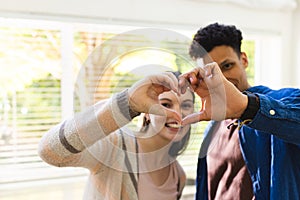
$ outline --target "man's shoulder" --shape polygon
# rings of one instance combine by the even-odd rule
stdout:
[[[294,93],[300,93],[300,89],[298,88],[293,88],[289,87],[277,89],[272,89],[266,86],[260,85],[258,86],[253,86],[246,90],[253,93],[255,93],[269,95],[271,96],[276,95],[285,96],[289,96],[289,94]]]
[[[247,89],[247,91],[254,93],[261,93],[263,94],[273,91],[272,89],[266,86],[260,85],[258,86],[254,86]]]

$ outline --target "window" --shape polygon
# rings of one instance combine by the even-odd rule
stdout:
[[[254,80],[255,72],[255,52],[256,44],[255,40],[244,40],[241,47],[241,51],[245,52],[247,54],[248,60],[248,68],[246,69],[248,80],[251,86],[255,85],[255,78]]]
[[[62,55],[61,51],[62,35],[63,31],[59,25],[46,27],[45,24],[30,21],[2,19],[0,25],[0,39],[2,44],[0,48],[1,75],[0,86],[1,93],[0,100],[0,164],[1,168],[0,177],[0,182],[1,188],[6,188],[17,183],[21,183],[40,180],[74,176],[85,175],[86,171],[75,169],[66,169],[58,170],[41,161],[37,154],[37,145],[42,135],[51,127],[61,121],[62,117],[61,94],[61,69]]]
[[[135,27],[78,24],[24,20],[1,19],[0,24],[0,61],[1,65],[0,94],[0,183],[1,193],[19,183],[32,183],[36,181],[50,180],[54,181],[73,177],[86,177],[87,171],[83,169],[73,168],[58,168],[50,166],[43,162],[37,154],[37,145],[42,135],[53,126],[72,113],[79,111],[101,99],[109,97],[112,93],[126,87],[142,75],[153,72],[146,69],[151,64],[161,65],[157,69],[161,70],[164,65],[173,70],[188,71],[192,66],[189,59],[187,48],[189,44],[188,38],[178,33],[170,31],[171,34],[163,35],[169,31],[142,29]],[[198,153],[202,139],[202,135],[206,122],[193,126],[192,133],[188,148],[179,158],[179,162],[183,165],[188,177],[193,182],[196,175],[196,165]],[[255,43],[250,41],[245,48],[251,51],[249,58],[253,60]],[[149,37],[158,35],[162,37],[154,39],[155,44],[150,42],[154,40]],[[252,66],[249,71],[250,76],[255,76]],[[151,34],[151,31],[161,31],[161,34]],[[118,34],[128,30],[128,34]]]

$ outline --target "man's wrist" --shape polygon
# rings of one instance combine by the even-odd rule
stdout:
[[[247,120],[252,120],[254,118],[258,111],[260,106],[259,99],[260,98],[256,95],[247,91],[244,91],[243,94],[247,95],[248,101],[247,107],[243,113],[240,118],[242,121]]]

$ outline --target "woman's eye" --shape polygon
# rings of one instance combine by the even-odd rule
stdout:
[[[193,106],[193,105],[189,103],[185,103],[181,105],[181,108],[185,110],[188,110],[192,108]]]
[[[171,108],[171,104],[167,103],[161,103],[161,105],[167,108]]]

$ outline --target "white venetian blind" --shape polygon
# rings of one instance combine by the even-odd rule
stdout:
[[[57,168],[44,163],[37,154],[38,143],[45,132],[62,120],[64,113],[69,113],[71,104],[71,110],[78,112],[99,100],[110,97],[113,93],[121,90],[129,86],[136,80],[152,72],[151,64],[167,66],[174,70],[186,71],[190,69],[188,54],[189,40],[178,33],[173,34],[169,37],[162,32],[151,36],[159,36],[155,44],[151,43],[148,32],[130,32],[126,34],[117,34],[125,31],[119,26],[110,27],[106,25],[92,25],[96,28],[92,31],[90,26],[78,25],[69,23],[30,21],[0,19],[0,145],[0,200],[8,195],[14,197],[14,186],[20,183],[29,187],[30,183],[43,181],[55,183],[59,180],[68,180],[75,177],[86,177],[88,171],[78,168]],[[207,123],[202,122],[193,126],[191,138],[187,150],[178,158],[187,174],[190,184],[194,184],[199,149],[201,145],[203,131]],[[243,44],[247,52],[250,60],[254,60],[255,43],[250,41]],[[248,73],[252,80],[254,76],[254,61]],[[196,110],[199,110],[199,99],[196,99]],[[69,88],[74,88],[74,91],[68,91]],[[141,70],[133,71],[142,66]],[[65,191],[66,188],[61,188],[60,191]],[[73,66],[65,66],[66,63]],[[63,104],[65,99],[69,100]],[[63,84],[72,84],[67,86]]]
[[[127,87],[140,76],[134,77],[128,73],[130,66],[148,65],[153,63],[153,58],[175,70],[187,69],[188,62],[183,58],[181,54],[187,55],[187,45],[186,41],[167,38],[160,40],[160,50],[154,49],[146,49],[147,45],[152,45],[148,38],[134,33],[120,35],[110,43],[104,42],[117,35],[116,31],[102,30],[99,24],[96,31],[90,31],[83,28],[77,29],[75,25],[67,24],[72,31],[67,31],[69,37],[73,39],[72,49],[62,48],[65,39],[61,36],[64,30],[63,26],[51,22],[51,27],[44,24],[39,27],[39,22],[23,24],[23,21],[6,22],[3,18],[0,24],[0,67],[1,71],[0,78],[0,184],[1,195],[5,194],[5,188],[18,183],[28,183],[33,181],[57,179],[80,176],[86,176],[87,170],[76,168],[59,168],[50,166],[42,161],[37,154],[37,148],[41,137],[46,131],[62,120],[62,114],[65,108],[61,105],[62,95],[62,79],[69,79],[62,76],[62,54],[69,50],[74,56],[71,62],[74,66],[70,76],[74,79],[74,111],[78,112],[98,100],[109,97],[112,93]],[[192,142],[185,155],[180,157],[180,161],[187,170],[194,172],[196,160],[189,157],[197,157],[199,145],[197,141],[201,137],[199,130],[193,129],[195,134],[192,138]],[[145,50],[136,51],[141,45],[145,47]],[[168,52],[161,49],[168,49],[177,53]],[[82,97],[82,93],[92,95]],[[139,75],[148,75],[141,71]],[[137,56],[140,60],[134,60]],[[120,54],[123,56],[113,57]],[[87,59],[90,55],[91,60]],[[76,75],[81,72],[79,76]]]
[[[1,72],[0,89],[1,93],[0,100],[0,180],[1,195],[5,194],[5,189],[18,183],[28,183],[32,181],[82,175],[86,172],[73,169],[63,169],[59,170],[42,162],[37,153],[37,146],[42,135],[53,126],[61,121],[61,66],[61,53],[60,49],[61,39],[61,30],[57,28],[49,29],[38,28],[34,25],[28,26],[29,24],[16,23],[12,25],[6,23],[0,26],[0,64]]]

